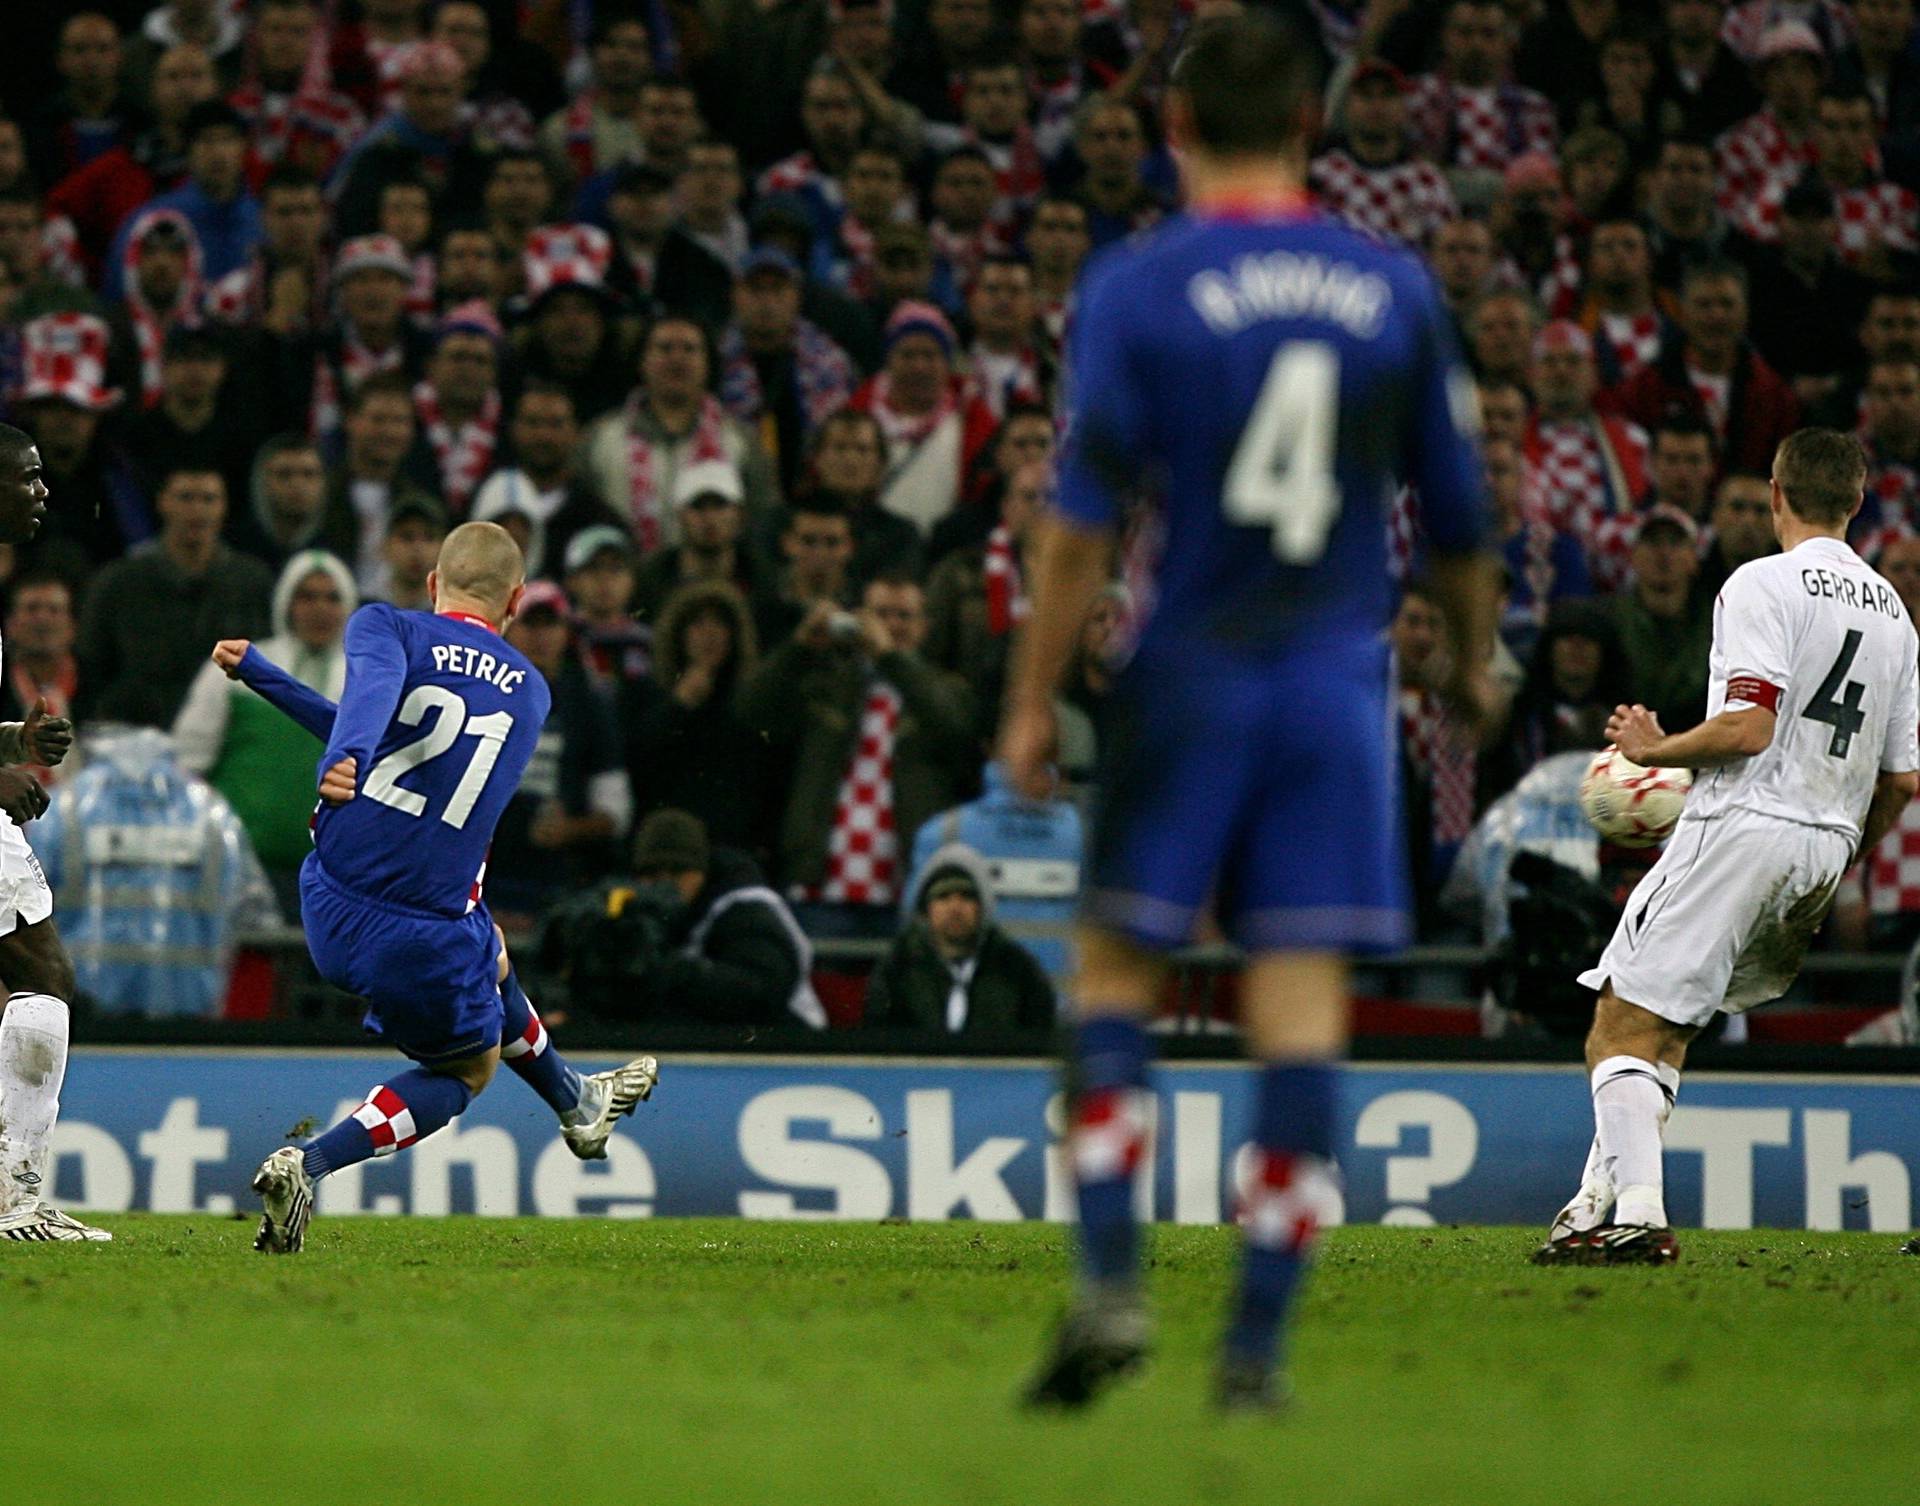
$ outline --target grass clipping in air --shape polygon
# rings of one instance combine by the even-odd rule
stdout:
[[[1012,1405],[1064,1297],[1068,1247],[1058,1226],[782,1224],[724,1221],[318,1220],[301,1258],[255,1256],[250,1219],[134,1216],[99,1220],[119,1235],[113,1246],[0,1245],[0,1318],[13,1358],[0,1392],[14,1437],[35,1440],[36,1470],[62,1500],[172,1502],[724,1503],[728,1506],[1180,1505],[1215,1502],[1574,1503],[1634,1499],[1748,1505],[1907,1498],[1916,1460],[1914,1378],[1920,1371],[1920,1264],[1884,1235],[1684,1231],[1677,1269],[1534,1269],[1524,1262],[1537,1231],[1346,1228],[1327,1235],[1293,1350],[1297,1406],[1281,1421],[1218,1421],[1203,1402],[1235,1246],[1228,1229],[1159,1229],[1151,1242],[1158,1345],[1151,1370],[1087,1417],[1030,1418]]]

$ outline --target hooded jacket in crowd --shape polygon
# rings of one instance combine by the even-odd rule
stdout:
[[[309,820],[315,800],[313,772],[325,749],[322,743],[242,683],[230,680],[209,658],[192,685],[172,728],[178,762],[187,772],[204,776],[227,800],[244,825],[263,866],[273,871],[297,868],[311,848]],[[254,645],[267,659],[328,700],[339,701],[345,682],[344,622],[359,603],[352,576],[343,563],[323,550],[296,553],[281,572],[272,597],[273,636]],[[311,649],[291,633],[291,600],[300,582],[318,570],[330,576],[340,590],[343,606],[341,639],[326,649]]]
[[[1048,1031],[1056,1024],[1056,1004],[1052,986],[1034,958],[997,925],[988,865],[978,852],[960,842],[940,848],[922,871],[912,891],[911,919],[870,981],[863,1020],[867,1026],[952,1034],[989,1034]],[[950,961],[938,948],[927,915],[928,895],[936,881],[957,873],[969,880],[980,902],[979,932],[974,948],[966,957]]]

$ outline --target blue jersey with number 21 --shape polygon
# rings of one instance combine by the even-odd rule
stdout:
[[[456,917],[477,905],[486,854],[501,814],[519,784],[550,708],[550,691],[539,670],[478,619],[397,610],[386,604],[370,604],[356,611],[346,630],[347,671],[344,692],[319,772],[348,756],[357,760],[357,797],[340,806],[321,804],[313,830],[317,856],[332,881],[358,894],[390,904]]]
[[[1121,497],[1144,481],[1164,499],[1164,551],[1154,574],[1156,603],[1140,649],[1277,651],[1330,636],[1378,636],[1393,607],[1386,555],[1387,509],[1400,482],[1417,487],[1430,545],[1442,553],[1478,548],[1485,526],[1482,484],[1473,442],[1473,390],[1454,350],[1448,320],[1430,278],[1413,256],[1361,236],[1329,218],[1302,211],[1256,217],[1199,213],[1107,254],[1088,272],[1075,316],[1069,360],[1070,414],[1058,505],[1067,518],[1093,527],[1114,524]]]

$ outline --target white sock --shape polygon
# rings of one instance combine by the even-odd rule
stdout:
[[[0,1213],[11,1212],[46,1193],[48,1143],[57,1115],[68,1054],[69,1010],[65,1002],[44,994],[18,993],[11,996],[0,1024]]]
[[[1655,1071],[1662,1088],[1665,1101],[1659,1116],[1659,1128],[1663,1140],[1669,1118],[1676,1103],[1681,1079],[1680,1069],[1667,1063],[1655,1063]]]
[[[1661,1153],[1661,1123],[1667,1100],[1655,1063],[1631,1056],[1615,1056],[1598,1063],[1591,1076],[1597,1134],[1605,1165],[1618,1192],[1614,1215],[1615,1223],[1665,1226]]]

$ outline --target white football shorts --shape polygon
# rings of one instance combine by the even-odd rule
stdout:
[[[1781,996],[1794,981],[1812,937],[1826,915],[1853,852],[1854,842],[1844,833],[1735,808],[1712,818],[1681,821],[1659,859],[1634,889],[1615,932],[1596,965],[1580,974],[1579,982],[1597,990],[1610,983],[1617,996],[1677,1025],[1705,1026],[1717,1010],[1738,1013]]]
[[[9,935],[18,928],[44,920],[53,913],[53,897],[39,862],[21,829],[8,817],[0,812],[0,936]]]

